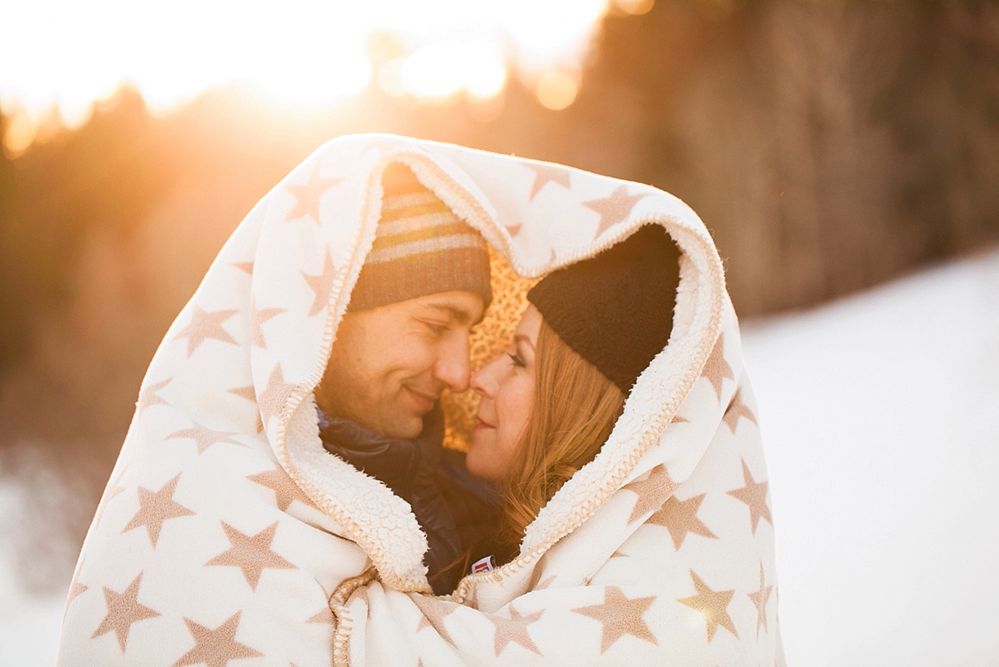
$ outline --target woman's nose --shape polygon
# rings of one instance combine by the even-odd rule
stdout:
[[[496,394],[497,382],[493,370],[494,362],[492,362],[471,374],[470,387],[476,392],[483,396],[492,396]]]

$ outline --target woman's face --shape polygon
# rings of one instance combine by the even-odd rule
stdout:
[[[532,305],[528,305],[518,325],[513,340],[502,354],[471,376],[471,386],[481,397],[466,463],[470,472],[482,478],[497,480],[503,479],[530,416],[535,399],[535,351],[542,318],[540,312]]]

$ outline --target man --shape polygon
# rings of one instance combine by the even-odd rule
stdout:
[[[397,161],[382,171],[377,156],[361,164],[371,141],[343,139],[321,149],[266,195],[235,231],[162,342],[147,371],[125,443],[84,543],[67,599],[59,655],[59,665],[210,664],[266,656],[266,664],[329,664],[336,598],[362,577],[377,576],[412,590],[450,592],[462,569],[454,569],[468,505],[439,474],[449,467],[461,476],[460,453],[442,450],[443,418],[436,406],[444,389],[463,392],[469,383],[469,333],[491,300],[486,242]],[[384,185],[373,233],[363,216],[375,177]],[[330,350],[318,383],[313,374],[323,348]]]
[[[443,390],[466,391],[469,381],[469,334],[490,301],[489,260],[484,241],[401,164],[385,170],[382,212],[373,246],[352,293],[348,311],[339,326],[324,377],[315,392],[324,448],[386,484],[410,504],[429,541],[426,563],[435,593],[449,593],[460,572],[456,562],[463,546],[455,513],[474,519],[483,513],[465,511],[481,499],[455,490],[454,477],[475,485],[464,472],[460,458],[450,454],[442,460],[443,419],[435,408]],[[459,497],[449,505],[440,487],[444,486],[449,498]]]

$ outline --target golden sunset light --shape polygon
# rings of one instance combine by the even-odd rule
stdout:
[[[99,0],[83,4],[57,0],[21,3],[5,10],[3,38],[0,44],[0,106],[11,119],[6,143],[15,153],[27,146],[46,122],[75,128],[85,121],[94,102],[108,97],[122,84],[137,88],[153,112],[165,113],[215,87],[235,84],[261,93],[278,107],[292,110],[324,108],[355,96],[373,84],[391,96],[409,96],[430,104],[448,103],[465,96],[478,103],[498,96],[513,75],[535,90],[540,104],[551,109],[564,109],[575,99],[579,72],[601,18],[612,8],[629,15],[647,12],[653,0],[511,0],[503,3],[486,0],[433,0],[418,3],[390,0],[357,3],[292,0],[280,4],[181,1],[164,3]],[[389,34],[395,53],[372,54],[372,42]]]

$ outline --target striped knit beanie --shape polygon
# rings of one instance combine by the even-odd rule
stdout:
[[[434,194],[420,183],[409,168],[399,163],[391,163],[384,172],[382,210],[372,249],[368,255],[352,294],[349,309],[353,311],[366,310],[434,293],[450,291],[467,291],[480,295],[486,308],[491,300],[489,259],[485,242],[479,233],[463,222]]]

